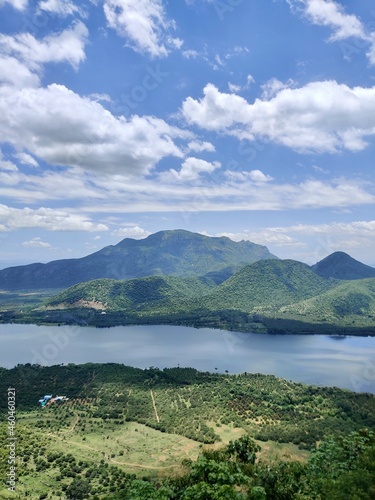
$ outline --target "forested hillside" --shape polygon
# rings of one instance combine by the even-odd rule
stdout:
[[[302,385],[271,376],[246,373],[235,375],[204,373],[191,368],[175,368],[160,370],[154,367],[145,370],[114,364],[94,364],[42,367],[35,365],[20,365],[10,370],[0,369],[0,391],[6,393],[8,386],[16,387],[17,423],[17,494],[8,491],[4,480],[0,486],[0,498],[60,499],[126,500],[217,499],[346,499],[351,498],[372,499],[375,491],[375,397],[369,394],[356,394],[346,390]],[[7,429],[5,423],[0,425],[0,470],[4,479],[7,469],[6,455]],[[44,394],[63,395],[69,399],[42,407],[38,401]],[[5,422],[7,407],[5,397],[0,402],[0,412]]]
[[[139,324],[172,324],[258,332],[303,333],[329,333],[366,335],[375,333],[375,278],[351,280],[343,280],[321,277],[305,264],[291,260],[267,259],[243,267],[232,276],[225,280],[226,271],[210,273],[200,277],[153,276],[126,280],[101,279],[78,284],[42,302],[22,306],[22,300],[13,308],[5,306],[0,314],[0,321],[5,322],[43,323],[47,324],[74,323],[107,327],[116,325]]]

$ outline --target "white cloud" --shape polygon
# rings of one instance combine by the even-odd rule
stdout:
[[[291,88],[295,85],[294,81],[290,79],[286,82],[282,82],[276,78],[273,78],[261,86],[262,92],[262,99],[268,100],[272,98],[282,90],[284,89]]]
[[[24,241],[22,244],[22,246],[30,248],[43,248],[47,249],[48,248],[52,248],[52,247],[49,243],[45,242],[42,241],[41,238],[37,237],[34,238],[28,241]]]
[[[368,58],[371,65],[375,65],[375,33],[372,33],[371,36],[371,45],[369,50],[366,55],[367,55]]]
[[[179,172],[174,169],[170,169],[168,172],[162,173],[160,177],[165,180],[171,179],[169,180],[175,179],[181,181],[189,181],[198,179],[202,173],[211,173],[222,165],[218,162],[208,162],[204,160],[193,157],[188,157],[183,163]]]
[[[80,21],[74,23],[71,27],[60,33],[47,36],[42,40],[37,40],[31,33],[21,33],[14,35],[8,35],[0,34],[0,53],[4,56],[13,57],[22,62],[29,70],[39,71],[42,64],[53,62],[69,62],[75,69],[85,58],[85,54],[84,47],[87,41],[88,31],[85,25]]]
[[[266,174],[261,171],[256,169],[257,170],[245,171],[232,171],[228,170],[224,173],[230,180],[241,181],[250,181],[256,183],[263,183],[271,181],[272,177]]]
[[[44,88],[34,88],[16,89],[6,86],[0,87],[0,135],[2,139],[14,145],[17,150],[26,149],[32,154],[42,158],[49,163],[83,168],[92,171],[103,173],[118,173],[136,175],[149,171],[159,160],[167,156],[183,157],[182,153],[172,139],[192,139],[192,133],[171,126],[161,119],[146,116],[142,117],[135,115],[128,120],[121,116],[116,118],[100,104],[86,97],[82,97],[61,85],[54,84]]]
[[[300,183],[278,184],[274,181],[262,182],[255,182],[247,176],[241,175],[237,178],[221,176],[219,172],[206,177],[185,181],[178,178],[179,172],[166,171],[153,180],[145,179],[141,182],[131,183],[126,179],[119,176],[112,178],[97,178],[98,186],[107,194],[106,199],[112,201],[87,205],[81,208],[88,213],[109,213],[166,212],[181,211],[186,213],[211,211],[284,210],[290,209],[297,210],[309,208],[343,208],[375,203],[375,196],[356,182],[342,179],[337,181],[325,182],[308,180]]]
[[[332,29],[333,33],[328,41],[341,41],[350,38],[356,38],[364,41],[370,44],[370,49],[367,55],[371,64],[375,64],[375,38],[373,34],[368,31],[360,19],[356,15],[346,13],[342,5],[332,0],[287,0],[292,9],[300,10],[307,19],[315,25],[326,26]]]
[[[143,239],[150,235],[151,233],[138,226],[133,226],[135,227],[127,227],[121,228],[112,232],[111,235],[122,238]]]
[[[10,84],[14,86],[22,88],[25,87],[35,87],[39,85],[40,79],[38,75],[33,72],[24,64],[16,59],[15,57],[3,56],[0,55],[0,82],[3,83]]]
[[[60,210],[51,209],[42,207],[38,209],[32,209],[27,207],[23,209],[14,208],[0,204],[0,222],[6,230],[11,230],[23,228],[43,228],[52,231],[105,231],[109,228],[103,224],[94,223],[90,221],[83,215],[73,213],[73,214]]]
[[[182,52],[183,57],[187,59],[195,59],[199,56],[199,52],[193,49],[187,49]]]
[[[294,238],[287,235],[273,232],[272,229],[266,229],[261,231],[254,231],[246,230],[239,232],[235,233],[229,232],[224,232],[216,234],[216,236],[225,236],[229,238],[234,241],[250,241],[258,244],[265,245],[271,245],[283,247],[304,247],[305,245]]]
[[[230,59],[236,56],[243,55],[241,54],[246,54],[250,52],[248,48],[249,47],[243,46],[245,47],[239,46],[235,46],[234,48],[227,51],[224,57],[227,59]]]
[[[163,4],[161,0],[104,0],[104,11],[109,26],[117,31],[117,33],[127,39],[128,43],[135,51],[147,53],[153,57],[160,57],[167,56],[172,48],[180,48],[182,44],[181,40],[173,38],[170,34],[170,30],[175,27],[175,23],[167,18]]]
[[[225,132],[238,138],[251,140],[260,139],[269,140],[301,152],[334,153],[344,149],[355,151],[364,150],[367,145],[366,138],[375,135],[375,88],[351,87],[333,81],[311,82],[302,88],[283,88],[271,100],[257,99],[252,105],[240,96],[220,92],[214,85],[208,84],[204,89],[204,97],[198,101],[189,96],[183,103],[182,108],[183,114],[188,123],[197,125],[205,129]]]
[[[290,3],[296,5],[301,5],[303,8],[305,16],[313,23],[319,25],[327,26],[333,29],[334,32],[331,38],[333,40],[341,40],[350,37],[357,37],[361,38],[365,37],[365,30],[360,20],[354,15],[346,14],[343,7],[335,1],[329,0],[291,0]]]
[[[214,152],[215,151],[215,147],[212,143],[205,141],[199,141],[195,140],[188,143],[188,151],[201,152],[206,151],[210,152]]]
[[[66,17],[72,15],[76,13],[82,16],[84,15],[83,11],[76,5],[70,0],[44,0],[39,2],[38,7],[39,11],[44,11],[56,14],[61,17]]]
[[[373,262],[373,253],[375,234],[375,220],[367,221],[333,222],[322,224],[299,224],[291,226],[271,227],[261,231],[261,234],[268,235],[273,235],[282,242],[283,237],[289,238],[293,241],[298,241],[304,244],[308,251],[295,256],[297,259],[313,264],[335,251],[357,252],[356,258],[362,260],[364,255],[369,262]],[[270,244],[276,244],[272,237],[268,240]],[[264,240],[264,244],[267,244],[267,240]]]
[[[254,77],[250,74],[248,74],[247,77],[247,85],[249,86],[253,83],[255,83],[255,81]]]
[[[337,222],[326,224],[308,225],[304,224],[300,224],[292,226],[273,228],[274,231],[285,233],[285,232],[300,233],[298,234],[311,235],[324,234],[326,235],[339,234],[347,236],[370,236],[375,238],[375,220],[371,220],[369,221],[356,221],[339,223]]]
[[[24,152],[22,153],[17,153],[13,155],[15,158],[19,160],[22,164],[31,166],[36,167],[40,166],[39,165],[38,162],[29,154]]]
[[[3,154],[1,148],[0,151],[0,170],[11,172],[18,172],[18,170],[17,166],[13,163],[9,161],[4,159]]]
[[[12,6],[16,9],[19,10],[25,10],[28,5],[28,0],[0,0],[0,7],[2,7],[4,5],[8,4]]]
[[[110,102],[112,101],[111,97],[107,94],[102,94],[94,93],[87,96],[91,99],[98,102]]]
[[[241,90],[241,86],[230,82],[228,82],[228,88],[231,93],[235,93],[240,91]]]

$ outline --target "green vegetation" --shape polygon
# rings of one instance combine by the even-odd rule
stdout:
[[[373,498],[375,490],[375,397],[369,394],[357,394],[338,389],[307,386],[260,374],[224,375],[200,372],[192,368],[154,369],[143,370],[115,364],[88,364],[45,367],[34,365],[20,365],[10,370],[0,368],[0,392],[5,393],[9,383],[17,389],[17,493],[8,492],[4,481],[0,486],[0,498],[61,499],[200,499],[322,499]],[[2,479],[6,473],[6,424],[0,424],[0,470]],[[46,392],[66,395],[70,400],[40,408],[37,400]],[[0,401],[0,412],[5,423],[6,401],[4,397]]]
[[[211,273],[200,278],[187,278],[172,276],[155,276],[126,280],[99,279],[76,285],[36,305],[3,310],[0,314],[0,321],[4,323],[16,322],[50,324],[77,324],[104,327],[133,324],[170,324],[264,333],[311,333],[368,335],[375,334],[375,278],[346,281],[320,277],[305,264],[290,260],[267,259],[245,266],[221,284],[222,273]]]

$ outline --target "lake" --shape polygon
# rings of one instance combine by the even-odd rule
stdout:
[[[158,367],[189,366],[204,371],[238,373],[242,372],[272,374],[290,380],[316,385],[336,386],[359,392],[370,392],[375,394],[375,337],[338,337],[319,335],[273,335],[240,333],[217,330],[172,326],[131,326],[100,329],[91,327],[18,325],[0,325],[0,366],[11,368],[17,364],[36,363],[43,365],[51,365],[64,363],[115,362],[142,368],[153,366]]]

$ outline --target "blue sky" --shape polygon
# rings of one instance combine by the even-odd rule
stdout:
[[[88,0],[79,3],[68,0],[0,0],[0,267],[85,255],[127,237],[142,238],[158,230],[180,228],[213,236],[226,235],[235,240],[247,239],[265,245],[280,258],[292,258],[312,264],[339,249],[370,265],[375,265],[374,247],[375,57],[375,9],[371,1],[291,0]]]

